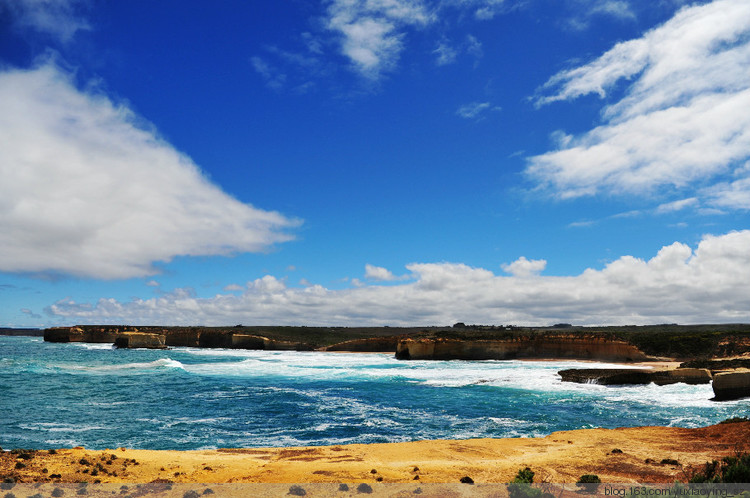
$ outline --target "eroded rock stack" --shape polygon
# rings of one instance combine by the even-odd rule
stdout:
[[[634,385],[654,383],[658,385],[665,385],[678,383],[695,384],[709,384],[712,378],[710,371],[706,369],[682,368],[669,370],[606,368],[608,369],[568,369],[558,372],[564,382],[593,383],[604,385]]]
[[[713,399],[717,401],[724,401],[750,397],[750,369],[744,368],[732,371],[715,373],[713,384],[713,389],[715,396]]]

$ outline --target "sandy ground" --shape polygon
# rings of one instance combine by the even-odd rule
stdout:
[[[536,473],[535,482],[575,483],[582,474],[596,474],[605,482],[662,482],[687,481],[692,471],[707,461],[750,450],[750,421],[693,429],[654,427],[580,430],[557,432],[543,438],[523,438],[422,441],[403,443],[296,448],[225,449],[198,451],[159,451],[118,448],[113,450],[95,451],[82,448],[34,451],[24,456],[6,451],[0,455],[0,479],[11,478],[18,482],[60,482],[147,483],[151,482],[208,483],[458,483],[462,477],[469,476],[476,483],[502,483],[510,481],[520,469],[528,466]]]

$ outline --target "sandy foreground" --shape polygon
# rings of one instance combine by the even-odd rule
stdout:
[[[467,475],[476,483],[504,483],[510,481],[520,469],[528,466],[536,473],[535,482],[574,483],[584,474],[596,474],[605,482],[645,482],[650,483],[687,481],[692,472],[707,461],[750,450],[750,422],[739,422],[693,429],[654,427],[580,430],[556,432],[542,438],[440,440],[366,445],[362,444],[320,447],[229,449],[191,451],[159,451],[118,448],[101,451],[81,448],[35,451],[24,457],[7,451],[0,454],[0,480],[10,477],[17,482],[59,482],[146,483],[155,482],[196,483],[457,483]]]

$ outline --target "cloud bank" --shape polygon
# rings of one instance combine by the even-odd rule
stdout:
[[[73,84],[71,76],[49,62],[32,70],[7,70],[0,73],[0,220],[0,271],[10,272],[59,274],[106,279],[138,277],[157,273],[153,262],[166,262],[179,255],[204,256],[268,250],[271,245],[292,238],[285,231],[298,223],[277,213],[258,209],[234,199],[208,180],[191,160],[162,139],[123,104],[117,104],[103,94],[79,91]]]
[[[540,106],[593,94],[603,97],[617,93],[617,84],[626,81],[624,96],[603,108],[603,124],[579,136],[567,137],[560,149],[530,158],[526,170],[528,177],[538,184],[553,191],[562,199],[604,193],[641,193],[662,189],[695,190],[706,203],[733,209],[748,209],[748,163],[750,156],[750,82],[750,4],[743,0],[718,0],[710,4],[684,8],[665,24],[646,33],[643,37],[618,44],[591,63],[556,74],[544,85],[536,102]],[[707,190],[704,183],[723,180]]]
[[[576,276],[563,277],[539,275],[547,262],[522,258],[506,266],[511,276],[498,276],[489,270],[451,263],[418,263],[407,265],[414,281],[395,285],[373,285],[334,291],[318,285],[291,289],[281,280],[269,275],[248,283],[242,294],[225,294],[200,299],[189,289],[179,289],[159,297],[122,302],[112,299],[102,299],[95,303],[78,303],[67,298],[46,308],[47,315],[61,322],[102,323],[228,325],[233,323],[308,325],[445,325],[468,320],[475,323],[531,325],[547,325],[561,321],[583,325],[616,324],[743,322],[750,320],[747,298],[750,294],[750,229],[717,236],[706,235],[694,249],[679,241],[664,247],[648,261],[625,255],[600,269],[588,269]],[[386,269],[373,267],[368,272],[384,276],[393,274]]]

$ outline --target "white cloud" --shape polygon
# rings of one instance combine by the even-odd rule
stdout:
[[[573,15],[565,20],[565,25],[570,28],[579,31],[588,29],[596,20],[597,17],[607,17],[622,21],[634,21],[637,17],[633,11],[630,2],[621,0],[573,0],[568,2],[568,6],[573,10]]]
[[[479,61],[483,56],[482,43],[475,37],[468,34],[463,42],[455,44],[444,38],[439,42],[437,47],[433,52],[436,56],[436,65],[441,66],[455,63],[458,59],[459,55],[465,53],[474,58],[476,67]]]
[[[262,76],[268,87],[275,90],[279,90],[283,88],[287,80],[287,76],[275,67],[270,64],[265,60],[257,56],[253,56],[250,60],[256,72]]]
[[[281,280],[268,276],[250,283],[243,294],[197,298],[190,289],[182,289],[147,300],[137,299],[126,303],[104,298],[93,304],[62,300],[46,308],[48,315],[67,322],[192,324],[267,323],[308,325],[375,325],[385,323],[396,325],[451,324],[465,316],[478,323],[543,325],[560,321],[582,324],[617,324],[743,322],[750,320],[747,298],[750,293],[750,229],[717,236],[706,235],[694,249],[678,242],[664,247],[649,261],[625,255],[600,269],[588,269],[576,276],[498,276],[487,270],[454,263],[417,263],[406,266],[416,281],[390,286],[370,285],[342,290],[330,290],[318,285],[303,288],[288,288]],[[515,268],[540,269],[543,263],[519,259]]]
[[[474,102],[467,104],[463,105],[457,109],[456,114],[461,117],[471,119],[478,117],[483,111],[487,110],[490,106],[490,102]]]
[[[629,2],[620,0],[608,0],[606,1],[596,0],[591,7],[590,11],[594,14],[603,14],[618,18],[629,19],[635,19],[635,15],[631,8]]]
[[[474,102],[460,106],[456,111],[457,116],[467,119],[478,119],[480,120],[485,117],[487,111],[500,111],[501,107],[494,106],[489,102]]]
[[[178,255],[225,255],[266,250],[270,245],[291,239],[283,231],[296,223],[277,213],[260,210],[236,200],[206,179],[194,163],[163,140],[123,104],[116,104],[105,95],[77,90],[68,75],[51,63],[29,70],[7,70],[0,73],[0,151],[0,271],[61,274],[108,279],[144,276],[156,273],[153,262],[165,262]]]
[[[337,33],[341,38],[341,51],[352,63],[357,72],[366,78],[376,80],[385,72],[392,70],[396,65],[403,47],[404,27],[426,25],[434,20],[421,0],[334,0],[329,4],[327,23],[328,29]]]
[[[506,9],[505,0],[464,0],[459,3],[465,4],[468,7],[474,8],[474,15],[477,20],[491,20],[497,15],[501,13]]]
[[[436,64],[440,66],[454,63],[457,59],[458,55],[458,51],[455,47],[451,46],[447,40],[443,40],[438,43],[438,47],[432,52],[436,55]]]
[[[369,264],[365,264],[365,279],[375,281],[384,282],[409,279],[409,275],[402,276],[400,277],[395,275],[389,270],[383,267],[380,267]]]
[[[730,182],[721,182],[709,188],[704,189],[702,193],[708,198],[711,204],[720,208],[726,208],[736,210],[750,210],[750,177]]]
[[[481,42],[477,38],[472,35],[467,35],[466,40],[466,49],[467,53],[474,57],[477,61],[482,58],[484,54]]]
[[[11,16],[11,20],[19,29],[29,29],[50,35],[64,42],[69,42],[78,31],[90,29],[90,26],[81,14],[81,10],[87,6],[88,1],[84,0],[9,0],[4,2]],[[0,14],[3,14],[3,6],[0,6]]]
[[[527,277],[537,275],[543,271],[546,266],[547,262],[546,260],[529,260],[525,257],[521,256],[519,259],[509,264],[500,265],[504,271],[517,277]]]
[[[698,203],[698,199],[694,197],[684,199],[662,204],[657,207],[656,212],[659,214],[672,212],[679,211],[692,206],[696,206]]]
[[[538,106],[576,98],[593,93],[604,97],[622,80],[628,81],[624,97],[603,109],[603,124],[582,135],[575,137],[557,150],[530,158],[526,171],[529,178],[565,198],[608,192],[638,194],[662,187],[690,189],[699,183],[730,172],[750,156],[750,81],[750,3],[743,0],[718,0],[710,4],[685,8],[663,25],[648,32],[641,38],[618,44],[593,62],[555,75],[546,84],[537,100]]]

